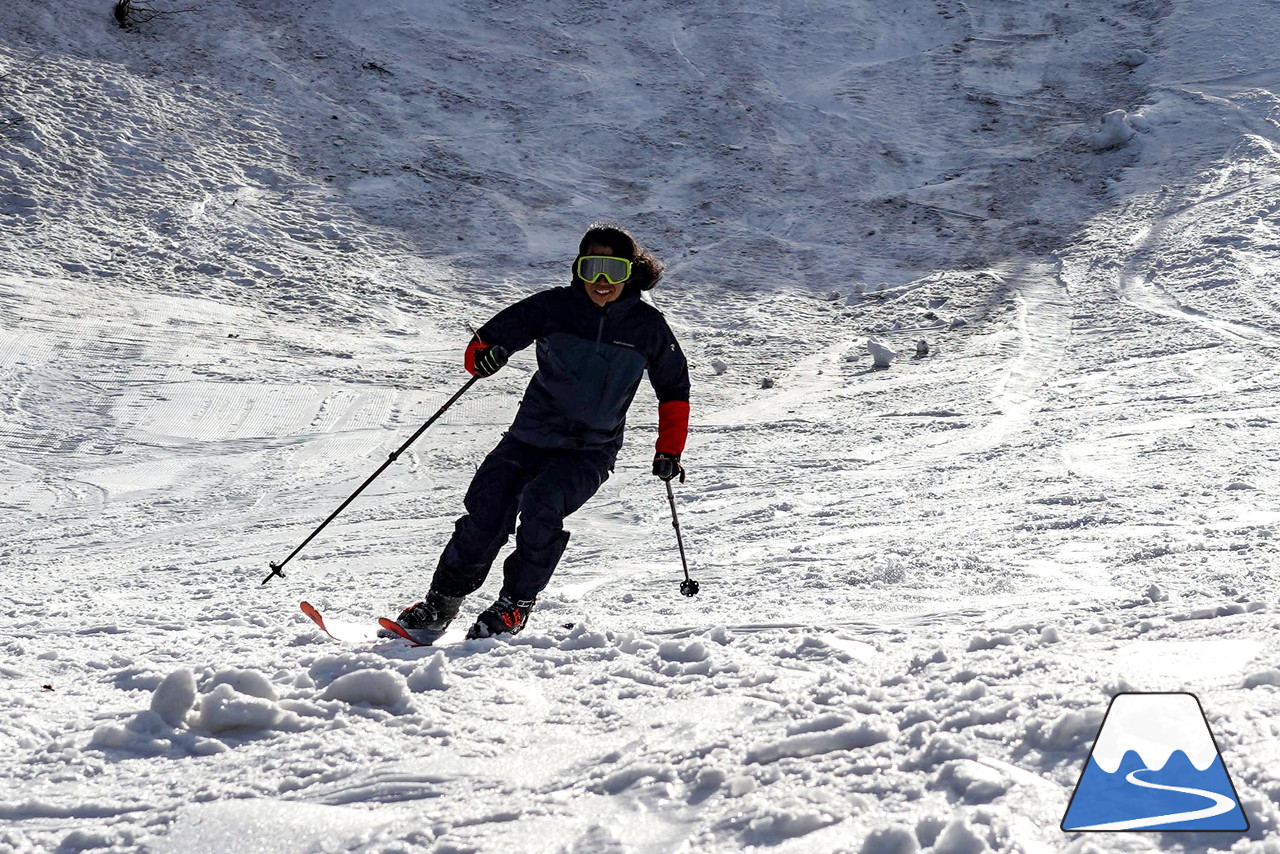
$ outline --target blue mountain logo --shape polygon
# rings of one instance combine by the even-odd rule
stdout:
[[[1247,831],[1249,825],[1197,697],[1187,693],[1123,693],[1113,699],[1061,825],[1064,831]]]

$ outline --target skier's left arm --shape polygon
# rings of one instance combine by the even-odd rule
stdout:
[[[664,330],[661,348],[650,360],[648,367],[649,377],[658,399],[658,434],[656,442],[653,474],[666,481],[678,476],[683,480],[684,472],[680,464],[680,457],[684,450],[687,439],[690,411],[690,383],[687,362],[670,328]]]

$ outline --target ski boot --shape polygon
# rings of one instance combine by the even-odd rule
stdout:
[[[415,642],[422,644],[430,644],[444,635],[449,625],[458,613],[465,597],[448,596],[433,589],[428,592],[424,600],[404,609],[395,620]],[[395,635],[384,629],[379,632],[379,636],[390,637]]]
[[[466,635],[467,639],[474,639],[507,635],[514,636],[524,628],[530,614],[536,603],[536,599],[519,600],[512,597],[503,590],[495,602],[479,614],[477,619]]]

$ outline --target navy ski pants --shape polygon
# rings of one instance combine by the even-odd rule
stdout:
[[[580,508],[610,476],[617,453],[613,448],[577,450],[539,448],[507,436],[492,450],[477,471],[463,500],[467,513],[456,521],[454,533],[441,556],[431,587],[449,596],[464,596],[476,591],[484,582],[495,559],[514,531],[516,535],[515,551],[503,562],[504,592],[516,599],[533,599],[546,587],[570,537],[563,527],[564,519]]]

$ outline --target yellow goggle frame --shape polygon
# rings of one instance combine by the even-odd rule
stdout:
[[[631,276],[632,264],[630,260],[613,256],[585,255],[578,258],[575,263],[575,272],[578,278],[588,283],[594,283],[602,276],[610,284],[616,285],[626,282]]]

